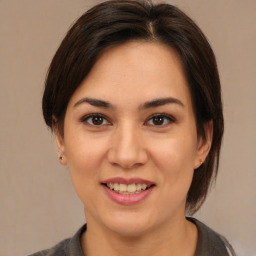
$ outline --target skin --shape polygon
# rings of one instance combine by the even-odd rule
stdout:
[[[88,227],[87,231],[82,238],[82,247],[86,255],[153,255],[194,255],[197,239],[197,231],[195,225],[185,219],[185,210],[186,196],[192,180],[194,169],[198,168],[209,152],[212,136],[212,125],[205,125],[206,140],[197,137],[195,117],[193,110],[191,98],[180,60],[176,53],[171,48],[159,43],[134,41],[106,50],[96,63],[89,74],[72,96],[68,105],[64,123],[64,137],[60,136],[56,127],[56,140],[58,149],[62,156],[61,163],[68,165],[72,181],[76,191],[83,204]],[[120,205],[109,198],[100,182],[113,177],[131,178],[136,177],[152,181],[156,185],[148,197],[135,205]],[[110,107],[95,106],[83,100],[86,98],[98,99],[110,103]],[[157,106],[145,106],[145,102],[150,102],[168,97],[176,100]],[[88,118],[88,115],[97,113],[104,116],[95,126],[95,118]],[[163,113],[167,115],[157,123],[157,118],[152,117]]]

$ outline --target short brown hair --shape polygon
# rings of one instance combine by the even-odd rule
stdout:
[[[213,139],[210,151],[204,163],[194,173],[192,183],[187,196],[186,210],[193,215],[200,207],[206,198],[209,187],[215,179],[218,170],[219,156],[224,127],[220,83],[215,56],[206,38],[198,27],[189,17],[176,7],[168,4],[154,4],[150,1],[113,0],[104,2],[95,6],[80,17],[66,34],[51,63],[46,80],[42,105],[45,122],[51,129],[57,124],[60,133],[64,137],[64,131],[63,127],[66,110],[69,100],[82,81],[88,74],[103,51],[112,46],[121,44],[130,40],[157,41],[169,46],[178,53],[182,62],[189,88],[196,118],[198,136],[204,136],[204,124],[211,120],[213,124]]]

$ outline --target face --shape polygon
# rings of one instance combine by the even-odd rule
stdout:
[[[57,146],[63,157],[61,162],[68,165],[73,184],[78,195],[84,205],[85,215],[88,223],[100,229],[108,229],[122,235],[138,235],[168,226],[180,219],[184,219],[186,198],[192,180],[194,169],[200,166],[200,161],[205,159],[209,149],[209,141],[203,141],[197,137],[195,118],[192,106],[191,98],[179,58],[173,50],[166,46],[159,43],[139,42],[130,42],[119,46],[109,49],[102,55],[86,78],[72,96],[68,105],[64,123],[64,138],[57,134]]]

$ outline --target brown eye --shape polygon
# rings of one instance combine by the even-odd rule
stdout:
[[[85,117],[80,121],[85,122],[92,126],[100,126],[109,124],[109,123],[105,117],[99,114],[93,114],[89,115]]]
[[[158,115],[153,115],[149,120],[148,118],[147,125],[154,126],[164,126],[169,124],[170,123],[174,122],[174,119],[168,115],[164,114],[156,114]]]
[[[165,121],[165,117],[161,116],[156,116],[152,118],[152,121],[154,125],[163,125],[164,121]]]
[[[95,116],[91,118],[91,122],[95,125],[99,125],[103,124],[104,120],[104,118],[100,116]]]

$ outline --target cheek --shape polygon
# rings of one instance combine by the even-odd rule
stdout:
[[[83,135],[81,136],[77,135],[76,137],[66,138],[66,143],[65,150],[69,168],[70,167],[73,167],[74,171],[85,173],[89,170],[93,168],[95,166],[100,162],[104,155],[104,145],[100,141],[96,141],[91,138],[88,136]]]
[[[193,143],[187,143],[188,141],[181,143],[180,139],[178,144],[177,140],[171,141],[170,139],[169,143],[164,144],[155,151],[155,163],[157,166],[156,171],[162,174],[157,176],[159,183],[159,189],[161,192],[161,202],[164,207],[168,206],[169,211],[165,212],[168,216],[181,206],[181,209],[184,209],[187,195],[189,189],[192,181],[194,170],[193,168],[194,164],[194,150]]]
[[[167,179],[174,183],[179,179],[190,180],[193,174],[194,168],[194,162],[196,154],[196,145],[194,140],[187,136],[182,137],[184,138],[176,138],[163,140],[161,144],[156,142],[154,144],[153,152],[151,153],[155,163],[158,169],[162,171],[163,175],[163,179]]]
[[[181,139],[177,139],[177,138],[172,139],[168,139],[161,141],[158,146],[157,140],[154,144],[154,153],[160,160],[161,158],[163,163],[167,161],[168,163],[168,161],[173,164],[176,163],[185,164],[185,162],[189,162],[193,160],[195,158],[196,154],[196,143],[191,140],[191,138],[185,138]]]
[[[95,141],[87,137],[83,136],[78,136],[66,141],[66,152],[67,162],[72,182],[75,189],[80,199],[84,202],[88,195],[99,181],[100,166],[104,158],[104,147],[101,142],[95,143]]]

